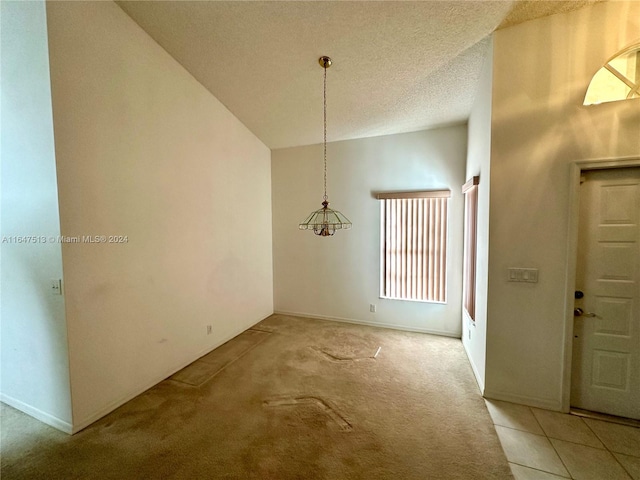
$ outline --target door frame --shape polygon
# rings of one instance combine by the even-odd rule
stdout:
[[[583,171],[632,167],[640,167],[640,156],[629,156],[575,161],[570,163],[569,186],[569,209],[567,254],[565,296],[564,351],[562,381],[562,412],[569,412],[571,400],[570,396],[571,388],[574,315],[573,316],[578,244],[579,211],[580,189],[580,178]]]

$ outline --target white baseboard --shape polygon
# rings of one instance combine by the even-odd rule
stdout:
[[[332,321],[344,323],[357,324],[403,331],[431,334],[461,339],[461,334],[458,332],[454,332],[440,331],[428,329],[424,329],[398,324],[392,324],[372,322],[362,320],[350,319],[338,317],[331,317],[300,312],[274,311],[274,314],[299,317],[303,317],[315,319]]]
[[[72,425],[68,422],[14,398],[3,393],[0,393],[0,401],[38,420],[63,432],[68,434],[72,434]]]
[[[472,359],[472,357],[464,341],[463,342],[463,347],[477,383],[480,391],[481,395],[485,396],[485,388],[483,380],[480,375],[475,364]]]
[[[486,389],[484,391],[484,398],[491,400],[497,400],[520,404],[543,409],[555,411],[562,411],[562,400],[558,399],[542,398],[519,395],[507,392],[503,392]]]

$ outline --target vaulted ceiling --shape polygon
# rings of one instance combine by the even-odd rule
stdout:
[[[489,35],[495,30],[540,17],[583,7],[599,0],[547,1],[416,1],[152,1],[117,1],[122,9],[270,148],[281,148],[322,142],[322,70],[317,59],[324,54],[333,58],[333,66],[327,71],[328,121],[328,141],[334,141],[413,131],[467,121],[477,89],[478,77],[487,53]]]

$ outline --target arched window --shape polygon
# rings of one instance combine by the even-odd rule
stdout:
[[[640,41],[637,41],[614,55],[596,73],[589,84],[583,104],[590,105],[621,100],[640,98]]]

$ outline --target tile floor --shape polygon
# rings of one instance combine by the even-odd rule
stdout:
[[[579,480],[640,480],[640,428],[622,425],[524,406],[506,402],[491,400],[485,400],[503,448],[516,480],[547,480],[569,478]]]

